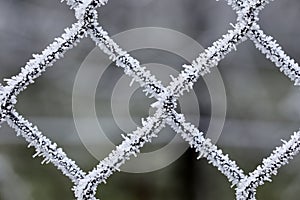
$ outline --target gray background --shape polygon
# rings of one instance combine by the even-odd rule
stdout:
[[[300,98],[299,90],[270,62],[256,50],[250,40],[238,46],[238,51],[227,56],[218,67],[224,79],[228,100],[228,111],[225,126],[218,144],[227,153],[247,172],[252,171],[273,148],[281,144],[280,139],[288,139],[289,135],[300,127],[298,122],[300,114],[299,102]],[[173,29],[188,35],[198,41],[203,47],[207,47],[224,34],[235,21],[235,14],[224,1],[218,2],[210,0],[197,1],[189,0],[123,0],[109,2],[107,6],[100,9],[100,23],[112,35],[129,29],[148,26],[155,26]],[[47,136],[61,145],[74,160],[87,171],[99,162],[91,156],[80,142],[72,118],[72,88],[76,73],[83,60],[95,46],[90,39],[84,39],[78,46],[67,53],[64,59],[59,61],[31,86],[19,95],[17,107],[20,112],[40,127]],[[104,199],[129,199],[133,200],[184,199],[196,200],[225,199],[234,199],[234,192],[225,178],[204,160],[196,161],[196,154],[190,149],[180,159],[168,167],[155,172],[139,174],[115,173],[106,184],[99,187],[99,198]],[[0,0],[0,80],[17,74],[33,53],[39,53],[56,37],[62,34],[63,29],[75,21],[72,11],[58,0]],[[31,159],[34,149],[26,149],[26,144],[22,138],[17,138],[12,130],[4,124],[0,131],[0,199],[6,200],[49,199],[73,199],[70,182],[51,165],[40,166],[41,159]],[[275,37],[289,55],[299,61],[299,39],[300,27],[298,23],[300,16],[300,3],[294,0],[272,2],[261,14],[260,23],[265,32]],[[267,183],[258,190],[258,199],[298,199],[300,190],[299,157],[280,170],[280,174],[275,178],[272,184]],[[96,100],[99,119],[111,124],[111,132],[122,134],[114,123],[109,109],[110,101],[110,93],[108,85],[114,85],[122,73],[121,69],[114,68],[107,72],[107,77],[102,79],[98,88]],[[150,49],[132,53],[143,62],[159,62],[173,66],[178,70],[184,61],[169,54]],[[201,80],[195,86],[201,110],[201,121],[198,128],[205,131],[209,122],[210,106],[209,95]],[[130,107],[133,117],[139,118],[148,115],[148,106],[151,102],[139,91],[132,97]],[[148,151],[159,148],[165,141],[158,145],[147,146]],[[111,139],[116,145],[121,141],[121,137]],[[171,139],[173,132],[169,130],[169,135],[165,140]],[[142,101],[147,103],[141,105],[137,103]]]

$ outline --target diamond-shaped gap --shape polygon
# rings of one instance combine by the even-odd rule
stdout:
[[[18,102],[16,106],[17,110],[30,121],[39,127],[40,131],[46,136],[63,148],[69,157],[75,160],[78,165],[83,167],[86,169],[90,169],[96,165],[97,161],[89,154],[84,146],[81,142],[74,124],[72,112],[72,98],[73,84],[78,68],[84,57],[93,46],[93,42],[88,39],[83,39],[77,46],[67,52],[64,58],[59,60],[40,77],[35,80],[35,84],[31,85],[18,96]],[[69,73],[65,72],[63,76],[60,73],[60,69],[67,68]]]
[[[229,152],[230,157],[238,163],[245,172],[253,171],[257,165],[261,163],[262,158],[267,157],[273,149],[281,144],[280,139],[284,138],[288,139],[288,137],[293,131],[298,129],[297,124],[288,121],[281,115],[280,104],[280,98],[284,97],[287,92],[284,88],[292,87],[291,81],[285,80],[283,73],[278,72],[274,64],[269,61],[256,49],[250,40],[238,46],[238,51],[230,54],[221,62],[218,68],[221,72],[226,88],[228,104],[227,111],[227,116],[224,128],[218,144],[221,148]]]
[[[269,154],[275,144],[277,147],[280,143],[278,142],[282,137],[287,139],[289,134],[298,128],[296,123],[289,119],[282,115],[284,109],[280,109],[282,100],[288,95],[290,90],[294,90],[290,81],[281,73],[277,70],[273,63],[267,60],[264,55],[260,54],[257,49],[255,49],[251,41],[249,41],[237,47],[239,56],[232,54],[228,55],[223,62],[221,62],[219,70],[224,71],[224,77],[227,83],[232,87],[239,88],[244,87],[247,93],[249,85],[258,85],[252,91],[252,93],[248,92],[247,98],[241,99],[237,98],[232,105],[236,105],[246,107],[243,109],[236,109],[243,115],[247,115],[246,112],[252,113],[252,120],[248,123],[247,123],[249,116],[245,119],[241,121],[232,119],[235,116],[245,118],[237,113],[231,113],[229,107],[229,118],[227,121],[224,131],[226,133],[235,132],[237,133],[233,137],[223,136],[220,142],[222,146],[222,141],[228,145],[232,144],[237,146],[237,149],[233,150],[232,149],[233,157],[236,150],[243,146],[252,151],[253,148],[262,148],[266,157]],[[273,137],[272,142],[269,141],[264,144],[260,144],[261,133],[267,136],[262,141],[267,141],[269,136]],[[264,107],[255,108],[257,117],[253,115],[253,107],[264,102]],[[265,25],[272,26],[275,24],[269,23],[271,17],[269,17],[261,27],[265,30]],[[258,132],[257,136],[252,138],[247,138],[249,135],[249,130],[252,132]],[[227,86],[228,93],[231,98],[234,96],[234,92]],[[279,13],[274,11],[274,9],[270,8],[268,10],[274,15]],[[247,124],[252,124],[252,127],[257,127],[257,131],[250,128]],[[232,129],[234,125],[240,124],[240,128]],[[241,163],[243,169],[250,165]],[[265,122],[260,123],[256,120],[262,118]],[[254,147],[250,144],[248,147],[249,140],[253,141]],[[235,144],[231,141],[240,141],[241,144]],[[255,95],[255,93],[259,94],[260,89],[264,92],[259,95]],[[271,106],[267,104],[271,102],[276,105]],[[298,98],[292,95],[294,101]],[[245,157],[245,155],[240,155],[241,159]],[[267,33],[272,33],[273,30],[267,31]],[[277,5],[279,10],[283,7]],[[224,64],[228,65],[225,70]],[[247,62],[244,61],[248,55]],[[243,66],[243,73],[240,71]],[[279,19],[281,15],[276,15]],[[244,133],[239,138],[240,133]],[[260,161],[253,162],[259,164]],[[279,28],[282,30],[286,30],[281,27]],[[249,105],[250,108],[244,109]],[[285,20],[281,16],[281,20]],[[276,35],[274,39],[278,39]],[[278,124],[279,120],[282,123]],[[242,92],[235,92],[240,94]],[[265,99],[263,102],[261,98]]]

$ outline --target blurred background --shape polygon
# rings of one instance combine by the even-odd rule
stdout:
[[[217,144],[247,172],[254,170],[264,157],[268,156],[274,147],[281,144],[280,139],[288,139],[290,134],[299,129],[300,108],[298,105],[300,98],[299,90],[269,61],[256,49],[250,40],[238,46],[238,51],[230,53],[220,64],[218,68],[223,78],[227,97],[227,116],[222,134]],[[31,86],[19,95],[17,106],[18,111],[40,127],[43,133],[56,142],[85,170],[90,170],[99,162],[87,150],[80,140],[74,124],[72,110],[72,90],[77,71],[85,58],[96,45],[88,38],[81,41],[79,45],[70,51]],[[209,46],[230,28],[230,23],[235,23],[235,14],[225,1],[218,2],[209,0],[200,1],[190,0],[124,0],[120,1],[110,1],[106,6],[99,9],[100,24],[112,35],[134,28],[145,27],[164,27],[184,33],[197,41],[205,48]],[[234,192],[224,176],[202,159],[196,160],[197,154],[192,150],[187,150],[177,161],[162,169],[153,172],[136,174],[122,172],[116,173],[109,179],[107,184],[99,186],[98,197],[102,199],[147,200],[181,200],[185,199],[196,200],[235,199]],[[0,80],[11,77],[19,72],[21,67],[30,59],[32,54],[41,52],[56,37],[61,35],[64,29],[76,21],[72,10],[58,0],[0,0]],[[4,123],[0,131],[0,200],[33,200],[74,199],[71,182],[51,165],[41,166],[41,158],[33,159],[34,148],[27,149],[27,144],[20,138]],[[275,37],[289,55],[299,62],[299,41],[300,27],[297,22],[300,17],[300,3],[294,0],[272,2],[261,12],[260,23],[265,32]],[[292,200],[299,199],[300,175],[299,170],[300,160],[297,156],[289,165],[282,168],[271,184],[267,183],[258,189],[257,199]],[[115,145],[120,143],[122,132],[114,121],[110,107],[110,100],[113,88],[123,71],[111,65],[104,79],[100,80],[95,99],[98,119],[108,127],[105,132]],[[180,66],[187,61],[170,54],[152,49],[131,52],[142,62],[160,62],[180,70]],[[202,79],[195,86],[195,92],[198,98],[201,117],[198,128],[205,132],[210,121],[211,105],[209,94]],[[130,99],[129,109],[134,119],[148,116],[148,106],[155,100],[147,99],[139,89]],[[147,144],[145,151],[153,151],[165,145],[174,137],[174,132],[167,128],[163,133],[167,135],[163,140],[158,140],[153,144]],[[112,150],[101,146],[101,141],[97,141],[99,145],[99,151],[103,152],[103,157]],[[110,137],[111,133],[117,137]],[[196,114],[191,111],[190,115]]]

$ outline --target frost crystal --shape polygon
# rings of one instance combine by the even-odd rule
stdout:
[[[232,25],[233,29],[228,31],[223,37],[215,42],[202,53],[190,65],[183,65],[183,69],[177,78],[172,77],[172,81],[168,87],[164,87],[139,61],[120,48],[118,44],[111,39],[106,31],[98,25],[96,8],[106,4],[108,0],[66,0],[67,5],[75,10],[75,15],[78,21],[70,27],[66,29],[64,34],[47,47],[41,54],[34,55],[21,70],[19,74],[5,80],[7,85],[0,85],[0,123],[6,121],[16,132],[18,136],[22,136],[36,151],[34,156],[40,156],[44,158],[43,163],[51,163],[73,182],[75,197],[79,200],[96,200],[95,194],[98,185],[103,183],[127,161],[133,156],[137,156],[143,146],[153,138],[158,136],[159,131],[167,124],[187,142],[199,154],[199,158],[204,158],[226,176],[229,181],[236,190],[236,198],[240,200],[248,199],[255,200],[256,188],[266,181],[271,181],[271,176],[276,175],[279,168],[285,165],[299,153],[300,147],[300,131],[291,136],[289,141],[284,141],[282,147],[277,147],[269,157],[263,160],[262,164],[255,170],[248,175],[244,174],[243,170],[214,144],[209,139],[205,138],[203,133],[192,124],[186,121],[184,115],[176,112],[177,100],[185,91],[189,91],[200,76],[210,73],[210,69],[215,66],[229,53],[233,50],[237,50],[237,46],[248,38],[254,42],[255,46],[287,76],[297,85],[300,85],[300,69],[298,64],[286,54],[275,40],[263,32],[257,23],[259,19],[257,14],[270,2],[266,0],[226,0],[238,14],[236,24]],[[80,39],[88,35],[102,51],[106,53],[109,57],[120,68],[143,88],[146,95],[158,99],[152,106],[158,109],[154,115],[142,120],[142,126],[131,133],[123,136],[124,141],[91,171],[86,173],[78,167],[74,161],[69,158],[58,145],[46,137],[33,125],[19,114],[14,107],[17,101],[17,95],[24,90],[49,67],[53,65],[55,61],[63,57],[64,53],[78,43]]]

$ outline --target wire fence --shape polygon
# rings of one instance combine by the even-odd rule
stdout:
[[[77,20],[71,27],[66,29],[64,34],[47,47],[40,55],[34,55],[18,75],[6,80],[6,85],[2,86],[0,95],[1,103],[0,118],[1,122],[5,121],[37,151],[35,155],[44,157],[43,163],[51,163],[74,183],[74,192],[77,199],[96,199],[96,193],[98,185],[103,183],[131,157],[137,155],[142,147],[156,137],[162,128],[168,125],[186,141],[199,154],[199,158],[205,158],[222,173],[227,177],[229,182],[236,188],[236,199],[255,199],[256,189],[266,181],[270,181],[272,175],[276,175],[279,168],[287,164],[300,150],[300,132],[295,132],[288,141],[283,141],[282,146],[276,148],[268,158],[264,159],[262,164],[247,176],[240,167],[207,138],[196,126],[186,121],[185,116],[176,111],[178,98],[191,89],[200,77],[210,73],[212,67],[214,67],[241,43],[249,39],[254,43],[256,47],[288,77],[298,86],[300,82],[300,69],[297,63],[287,55],[272,37],[265,34],[258,25],[259,13],[269,2],[265,0],[227,1],[237,13],[237,23],[233,25],[231,30],[202,53],[189,65],[183,65],[183,69],[177,78],[174,78],[168,87],[164,87],[146,68],[141,66],[139,61],[120,48],[118,44],[110,38],[107,32],[97,22],[97,8],[106,4],[106,0],[89,0],[85,1],[69,0],[66,3],[74,9]],[[142,120],[142,127],[128,134],[123,136],[124,141],[92,170],[86,173],[72,160],[68,157],[64,151],[44,135],[31,123],[18,113],[14,107],[17,101],[17,96],[38,78],[47,68],[51,66],[83,38],[89,36],[102,51],[108,55],[111,60],[115,62],[117,66],[124,69],[125,74],[131,77],[143,87],[145,94],[158,100],[153,106],[157,109],[154,114]]]

